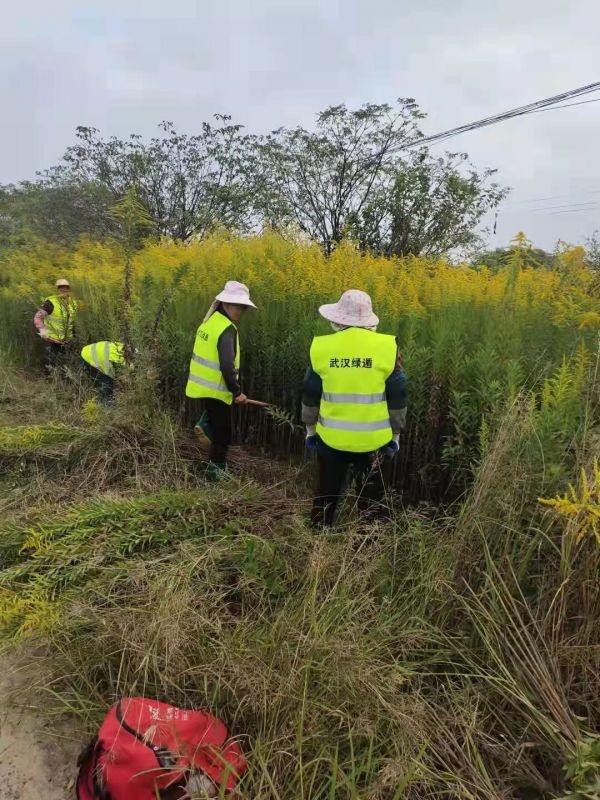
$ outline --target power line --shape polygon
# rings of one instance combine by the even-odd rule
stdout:
[[[547,210],[541,210],[537,212],[532,212],[529,216],[533,217],[540,216],[550,216],[555,214],[574,213],[579,213],[594,212],[599,206],[597,205],[581,208],[573,208],[553,211]],[[514,216],[516,212],[514,211],[508,211],[503,209],[499,209],[504,216]]]
[[[563,108],[600,101],[600,98],[574,103],[566,103],[562,102],[575,97],[583,96],[600,90],[600,80],[587,85],[522,106],[511,109],[505,112],[450,129],[430,136],[418,138],[386,151],[385,156],[425,144],[443,141],[466,132],[502,122],[506,120],[542,111]],[[595,211],[596,206],[590,201],[591,205],[587,203],[543,208],[521,209],[533,213],[542,213],[546,215],[588,213]],[[557,195],[520,202],[539,202],[567,197],[571,195]],[[364,163],[381,158],[380,154],[364,159]],[[595,194],[600,192],[595,189],[582,194]]]
[[[600,90],[600,81],[591,84],[523,106],[512,109],[506,112],[445,131],[407,143],[404,147],[394,148],[387,152],[397,152],[407,148],[446,140],[465,132],[494,124],[513,118],[539,112],[595,102],[599,102],[600,98],[572,103],[564,104],[562,101],[594,92]],[[593,213],[598,206],[590,202],[586,203],[541,208],[523,209],[523,210],[548,216],[563,214]],[[531,202],[543,202],[543,200],[559,199],[559,196],[537,199]],[[589,194],[600,193],[593,189]]]
[[[562,210],[549,211],[543,210],[531,212],[533,215],[550,216],[561,214],[570,214],[593,213],[598,209],[600,209],[600,205],[596,204],[595,205],[583,208],[569,208]],[[514,211],[499,210],[499,213],[508,214],[515,213]]]
[[[539,100],[529,104],[511,109],[505,112],[462,125],[433,135],[414,139],[396,147],[386,151],[385,156],[414,147],[445,140],[469,131],[474,130],[542,110],[575,97],[582,96],[600,90],[600,81],[598,81],[563,93]],[[368,161],[380,158],[382,155],[374,155],[364,160]]]
[[[555,200],[574,197],[573,193],[564,194],[518,200],[513,201],[509,206],[541,202],[551,200]],[[596,189],[592,190],[583,190],[576,193],[577,197],[584,195],[591,195],[600,194],[600,189]],[[521,209],[525,211],[529,209]]]
[[[593,212],[600,206],[596,205],[596,206],[589,208],[585,208],[569,210],[549,212],[547,215],[568,214],[578,213]]]
[[[536,213],[540,211],[557,210],[568,209],[580,207],[593,206],[597,205],[597,201],[591,200],[592,201],[579,202],[547,206],[528,209],[519,209],[520,213],[528,212],[532,213]]]
[[[589,94],[600,89],[600,81],[575,89],[519,107],[510,110],[505,112],[470,123],[418,140],[414,140],[410,146],[441,140],[455,136],[461,133],[498,123],[513,118],[526,115],[546,108],[573,97]]]
[[[558,211],[578,209],[585,211],[592,208],[596,208],[598,204],[597,201],[591,201],[588,203],[566,203],[565,205],[553,206],[545,206],[542,208],[512,208],[503,208],[502,211],[506,214],[540,214],[547,211]]]
[[[600,102],[600,98],[596,98],[591,100],[581,101],[574,103],[567,104],[555,106],[551,106],[547,108],[542,108],[530,113],[539,113],[551,110],[566,108],[587,104],[591,103]]]
[[[419,144],[447,139],[465,132],[498,123],[506,120],[542,110],[573,97],[589,94],[600,89],[600,81],[591,84],[522,106],[512,109],[508,111],[451,129],[408,143],[406,146],[415,146]]]

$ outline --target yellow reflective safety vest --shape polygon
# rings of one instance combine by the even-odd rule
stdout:
[[[81,351],[81,357],[89,364],[111,378],[115,378],[114,364],[125,364],[123,352],[124,347],[122,343],[117,342],[102,341],[85,346]]]
[[[217,311],[212,314],[209,319],[202,323],[197,330],[185,394],[192,398],[214,398],[230,405],[233,401],[233,396],[226,386],[220,367],[218,349],[218,341],[221,334],[232,324],[236,330],[236,346],[235,367],[239,370],[240,358],[240,349],[237,328],[228,317]]]
[[[337,450],[359,453],[371,452],[387,444],[393,437],[386,399],[385,382],[395,369],[397,354],[397,344],[394,336],[382,334],[360,328],[349,328],[333,334],[315,337],[310,352],[312,368],[322,379],[323,388],[316,431],[325,444]]]
[[[53,312],[45,317],[44,321],[44,325],[50,338],[60,342],[65,342],[72,339],[74,330],[74,323],[77,311],[77,302],[71,298],[65,300],[56,295],[45,298],[44,302],[49,301],[53,304]]]

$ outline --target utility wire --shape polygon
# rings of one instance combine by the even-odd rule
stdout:
[[[536,213],[541,211],[558,210],[591,207],[598,205],[597,201],[588,201],[586,202],[561,204],[557,205],[540,207],[528,209],[519,209],[519,213]]]
[[[600,98],[595,98],[595,99],[566,104],[563,105],[551,106],[547,108],[541,108],[536,111],[530,113],[539,113],[551,110],[566,108],[592,103],[600,102]]]
[[[559,214],[570,214],[593,213],[600,208],[600,204],[593,204],[595,205],[578,208],[577,207],[571,208],[566,208],[562,210],[546,210],[542,209],[529,212],[534,216],[538,215],[545,216],[551,216]],[[502,213],[508,215],[517,213],[514,209],[513,211],[507,210],[503,210]]]
[[[466,132],[502,122],[509,119],[515,118],[542,111],[564,108],[600,101],[600,98],[572,103],[564,103],[565,100],[586,95],[600,90],[600,80],[593,83],[519,107],[429,136],[417,138],[390,149],[383,154],[377,154],[363,160],[364,164],[382,157],[426,144],[443,141]],[[581,203],[570,206],[566,204],[564,208],[555,205],[554,210],[544,208],[521,209],[535,213],[543,213],[548,216],[567,213],[572,214],[595,211],[596,206]],[[538,202],[569,197],[569,195],[557,195],[522,202]],[[494,226],[494,233],[497,225],[498,212],[496,212],[496,220]],[[582,194],[591,194],[600,193],[593,190]]]
[[[548,216],[552,215],[563,214],[572,214],[590,212],[594,212],[600,206],[594,206],[596,207],[589,208],[575,209],[571,210],[555,211],[547,213]]]
[[[405,147],[418,145],[450,138],[461,133],[498,123],[509,119],[526,115],[540,110],[544,110],[548,107],[574,97],[588,94],[600,90],[600,81],[547,98],[489,117],[420,139],[416,139],[400,147],[387,151],[401,150]]]
[[[474,130],[542,110],[572,98],[585,95],[600,90],[600,80],[593,83],[519,107],[514,108],[504,112],[431,135],[414,139],[387,150],[384,156],[399,152],[426,144],[445,140],[469,131]],[[365,159],[366,162],[381,158],[383,154],[377,154]]]
[[[390,149],[387,153],[396,152],[424,144],[443,141],[465,132],[498,123],[509,119],[534,113],[596,102],[600,101],[600,98],[564,104],[562,101],[575,97],[587,95],[600,89],[600,81],[591,84],[523,106],[512,109],[506,112],[461,126],[407,143],[403,146]],[[533,213],[540,213],[548,216],[564,214],[593,213],[597,207],[591,200],[586,203],[543,208],[521,209]],[[545,198],[545,200],[559,199],[559,196]],[[588,194],[600,193],[593,190]],[[531,202],[540,202],[544,199],[539,199]],[[497,223],[497,215],[496,219],[495,228]]]
[[[524,209],[520,208],[504,208],[503,211],[506,214],[540,214],[547,211],[571,211],[575,210],[588,211],[589,209],[596,208],[598,204],[597,202],[593,202],[589,203],[576,203],[557,206],[545,206],[542,208],[528,208]]]
[[[572,193],[568,194],[564,194],[519,200],[516,200],[507,205],[511,206],[548,201],[551,200],[556,200],[574,197],[578,197],[588,195],[593,195],[600,194],[600,189],[593,190],[582,190],[575,195]],[[525,211],[529,209],[521,209]]]

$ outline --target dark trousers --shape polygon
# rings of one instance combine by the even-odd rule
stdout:
[[[232,421],[231,406],[219,400],[211,398],[205,398],[203,401],[203,408],[207,415],[208,421],[210,427],[212,439],[209,450],[209,460],[215,463],[224,465],[226,463],[228,450],[231,443],[232,435]]]
[[[114,386],[115,382],[113,378],[105,374],[82,359],[85,371],[91,379],[94,386],[98,392],[102,403],[109,404],[114,401]]]
[[[43,340],[44,354],[44,370],[49,376],[59,366],[66,352],[66,347],[62,344],[47,340]]]
[[[354,479],[356,486],[356,500],[359,510],[364,512],[381,506],[384,490],[381,468],[374,464],[374,453],[351,453],[330,448],[321,442],[317,454],[318,473],[317,486],[311,514],[311,525],[316,526],[329,526],[333,524],[338,505],[349,483]]]

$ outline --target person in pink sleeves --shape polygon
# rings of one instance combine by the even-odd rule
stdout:
[[[75,320],[77,311],[77,302],[73,299],[70,285],[68,280],[63,278],[56,281],[56,294],[48,296],[43,302],[34,317],[34,324],[44,344],[44,366],[47,374],[51,374],[58,365],[69,344],[73,340]]]

